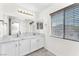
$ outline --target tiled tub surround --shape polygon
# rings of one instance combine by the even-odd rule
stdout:
[[[27,34],[23,34],[21,35],[19,37],[13,36],[6,37],[8,36],[2,38],[2,40],[0,40],[0,56],[21,56],[26,55],[30,53],[43,47],[44,47],[44,35],[40,34],[31,35]]]

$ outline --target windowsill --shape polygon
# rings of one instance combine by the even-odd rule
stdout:
[[[61,39],[66,40],[77,42],[79,42],[78,40],[74,40],[66,38],[62,38],[53,36],[48,36],[52,38],[57,38]]]

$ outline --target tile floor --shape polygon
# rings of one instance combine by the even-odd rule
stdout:
[[[44,48],[42,48],[36,51],[31,53],[32,54],[26,55],[29,56],[54,56],[56,55],[50,52]]]

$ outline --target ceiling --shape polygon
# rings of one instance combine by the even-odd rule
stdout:
[[[34,11],[35,12],[40,12],[50,7],[54,7],[57,8],[55,7],[66,5],[68,3],[6,3],[8,4],[4,3],[2,4],[5,5],[6,7],[6,5],[11,7],[12,6],[16,6],[14,7],[19,6],[20,6],[20,7],[25,9]]]
[[[37,15],[41,12],[45,10],[50,9],[50,7],[54,8],[51,10],[54,10],[58,8],[59,7],[65,6],[67,3],[9,3],[5,4],[4,2],[3,7],[4,5],[4,10],[7,10],[9,13],[11,9],[11,13],[13,9],[13,12],[15,8],[19,8],[19,7],[25,10],[31,10],[32,11]],[[9,11],[9,9],[10,9],[10,10]]]
[[[19,3],[19,5],[25,8],[31,9],[32,10],[36,12],[39,12],[44,10],[53,4],[51,3]]]
[[[43,10],[47,8],[53,4],[51,3],[33,3],[29,4],[35,7],[39,10]]]
[[[19,3],[19,5],[27,9],[31,10],[35,12],[37,12],[37,14],[41,12],[42,11],[46,10],[47,8],[51,7],[55,9],[58,7],[67,5],[69,3]]]

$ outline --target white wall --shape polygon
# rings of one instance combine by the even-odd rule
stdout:
[[[45,48],[49,50],[51,52],[58,56],[79,56],[79,42],[71,41],[57,38],[52,37],[48,37],[46,41],[46,45]]]
[[[2,12],[3,14],[2,8],[2,4],[0,2],[0,21],[2,18]]]
[[[44,28],[45,34],[50,36],[51,34],[51,18],[49,14],[50,14],[65,7],[69,6],[71,4],[61,3],[53,3],[53,5],[52,5],[45,10],[40,13],[39,18],[40,19],[44,22]]]
[[[22,18],[25,19],[25,18],[28,19],[33,19],[33,17],[29,16],[24,14],[18,13],[18,9],[24,10],[28,11],[26,10],[28,9],[24,8],[18,4],[16,3],[3,3],[2,7],[3,13],[7,15],[14,16],[18,17],[22,19]],[[28,10],[30,10],[29,8]],[[35,18],[35,15],[34,16]]]
[[[39,17],[42,19],[43,19],[44,25],[45,37],[46,35],[45,39],[46,37],[45,44],[46,42],[45,47],[45,48],[52,52],[53,53],[60,56],[61,55],[67,56],[72,55],[79,55],[79,42],[78,42],[67,40],[62,39],[51,37],[50,38],[51,34],[51,19],[49,14],[52,13],[57,10],[62,9],[62,8],[67,6],[71,4],[54,4],[54,6],[50,7],[47,9],[40,13]]]

